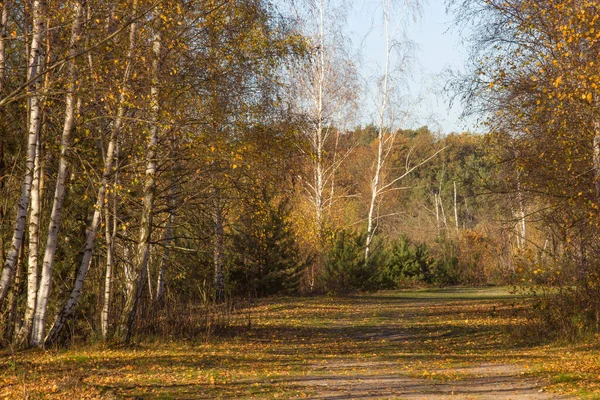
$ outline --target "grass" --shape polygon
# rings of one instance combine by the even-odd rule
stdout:
[[[524,376],[540,378],[549,384],[549,389],[594,398],[600,393],[600,353],[593,343],[569,346],[541,342],[528,331],[523,299],[499,288],[459,289],[420,290],[384,292],[338,299],[326,297],[267,299],[251,310],[252,330],[238,329],[235,336],[217,337],[208,342],[197,340],[162,342],[143,341],[134,349],[104,346],[90,346],[54,351],[31,350],[12,354],[6,351],[0,355],[0,398],[60,398],[68,399],[91,398],[280,398],[309,397],[322,390],[328,379],[371,375],[385,377],[390,375],[439,381],[458,381],[468,379],[474,374],[467,369],[485,363],[518,365]]]

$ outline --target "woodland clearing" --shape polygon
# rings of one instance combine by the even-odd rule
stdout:
[[[231,327],[204,340],[143,341],[134,347],[89,346],[44,352],[38,349],[12,353],[6,350],[0,353],[0,398],[317,398],[328,399],[375,398],[442,399],[446,398],[503,399],[600,398],[600,355],[592,337],[585,344],[568,345],[542,339],[527,318],[528,300],[498,288],[454,288],[404,291],[386,291],[343,298],[321,297],[287,297],[262,300],[249,311],[251,326]]]

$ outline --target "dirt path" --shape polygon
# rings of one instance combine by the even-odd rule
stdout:
[[[0,353],[0,399],[38,398],[47,399],[290,399],[294,398],[339,399],[559,399],[558,392],[568,390],[579,398],[590,398],[598,392],[600,356],[596,347],[580,349],[544,344],[521,329],[527,325],[522,302],[501,289],[452,289],[423,291],[389,292],[337,299],[324,297],[268,299],[251,309],[251,329],[247,328],[249,310],[244,310],[234,325],[207,341],[202,338],[179,338],[143,342],[134,349],[98,345],[50,352],[30,351],[15,353]]]
[[[473,357],[458,357],[450,352],[446,358],[447,363],[440,363],[439,353],[429,350],[437,346],[444,348],[444,339],[458,339],[458,346],[463,342],[473,345],[462,329],[450,330],[446,323],[462,317],[472,318],[483,309],[489,314],[485,316],[492,318],[507,304],[490,304],[480,299],[461,298],[457,303],[453,296],[440,296],[426,301],[397,298],[379,299],[381,307],[374,307],[373,317],[378,317],[379,323],[356,326],[356,319],[338,319],[336,313],[331,313],[329,319],[320,321],[322,325],[331,327],[349,340],[364,344],[361,352],[375,356],[382,353],[381,348],[389,348],[397,351],[406,348],[424,351],[393,361],[350,360],[322,358],[318,364],[310,365],[310,371],[303,377],[286,383],[304,386],[312,392],[315,399],[438,399],[565,399],[574,397],[562,396],[546,391],[547,381],[531,376],[529,369],[517,363],[476,362],[483,354],[474,351]],[[475,327],[470,332],[474,341],[480,333],[489,334],[490,324]],[[414,370],[409,366],[414,359],[421,357],[420,361]],[[485,343],[480,343],[482,352],[489,350]],[[414,323],[424,325],[421,329],[414,329]],[[357,300],[370,303],[368,297]],[[434,318],[445,314],[447,318]]]
[[[317,368],[330,368],[325,376],[321,375],[309,376],[297,383],[308,385],[317,393],[311,398],[320,399],[458,399],[506,400],[511,399],[567,399],[568,397],[547,393],[539,379],[527,378],[522,375],[523,370],[513,365],[505,364],[482,364],[471,367],[437,372],[443,374],[448,373],[461,374],[460,378],[448,381],[443,380],[416,378],[399,374],[379,373],[380,365],[367,363],[359,363],[351,365],[342,365],[342,369],[351,368],[360,372],[349,375],[341,375],[336,373],[337,366],[333,364]],[[386,365],[385,371],[389,371],[394,365]]]

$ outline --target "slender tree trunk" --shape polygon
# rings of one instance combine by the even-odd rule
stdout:
[[[523,196],[521,187],[520,172],[519,170],[517,173],[517,198],[519,209],[519,218],[517,224],[517,230],[519,246],[520,251],[524,249],[526,245],[526,232],[525,209]]]
[[[438,236],[439,236],[441,227],[440,220],[439,207],[438,196],[436,192],[434,195],[434,199],[436,215],[436,224]]]
[[[155,302],[154,301],[154,297],[152,279],[152,274],[150,268],[150,267],[152,263],[152,250],[150,245],[148,250],[149,254],[149,258],[147,263],[146,264],[146,271],[147,283],[150,300],[151,303]]]
[[[459,237],[459,224],[458,215],[457,196],[457,192],[456,183],[454,180],[453,184],[454,194],[454,208],[455,224],[457,239],[458,241]]]
[[[39,245],[39,223],[41,203],[40,194],[41,158],[41,142],[38,136],[37,143],[37,147],[35,159],[34,175],[31,192],[31,198],[29,214],[29,249],[28,260],[27,283],[27,302],[26,309],[22,325],[17,334],[16,341],[18,344],[25,343],[30,336],[33,319],[35,312],[38,284],[38,267]]]
[[[68,157],[71,146],[71,134],[75,127],[76,109],[75,94],[76,78],[76,66],[74,58],[77,53],[77,48],[82,32],[85,0],[81,0],[75,3],[74,16],[70,41],[69,54],[72,58],[67,65],[67,92],[65,102],[65,116],[61,141],[61,147],[58,172],[52,209],[50,219],[38,293],[36,301],[36,308],[32,330],[32,345],[37,346],[42,346],[48,303],[51,290],[52,277],[59,230],[61,221],[68,166]]]
[[[390,35],[389,18],[389,2],[388,9],[384,8],[383,12],[384,18],[384,29],[386,41],[386,58],[384,66],[384,70],[383,83],[381,91],[382,96],[381,103],[379,110],[377,155],[374,173],[371,184],[371,195],[367,220],[367,232],[365,250],[365,263],[369,259],[371,244],[376,232],[375,217],[375,210],[378,200],[380,192],[380,177],[384,162],[384,158],[385,122],[385,114],[387,110],[389,97],[389,90],[390,60],[393,42]]]
[[[334,168],[331,174],[331,185],[330,194],[328,202],[328,215],[332,216],[331,215],[331,208],[333,204],[334,200],[335,192],[335,181],[337,168],[336,167],[336,162],[338,150],[340,134],[339,130],[336,129],[336,136],[333,154],[333,160],[332,164]]]
[[[594,127],[593,150],[593,163],[595,182],[595,189],[597,201],[600,205],[600,121],[594,121]]]
[[[33,179],[37,139],[41,120],[41,94],[36,82],[29,89],[29,123],[25,167],[25,173],[17,213],[15,227],[10,248],[6,257],[0,278],[0,304],[2,303],[13,280],[13,275],[18,256],[19,250],[22,244],[27,216]],[[33,25],[28,66],[28,79],[31,79],[37,75],[38,67],[40,62],[41,44],[43,29],[43,5],[41,0],[35,0],[33,6]]]
[[[10,6],[9,0],[4,0],[0,7],[0,90],[0,98],[2,98],[4,88],[6,61],[6,52],[9,8]],[[0,194],[7,197],[5,191],[5,176],[4,174],[6,165],[4,161],[5,147],[5,138],[6,136],[4,123],[0,122]],[[4,259],[4,251],[5,239],[3,233],[0,231],[0,261]],[[3,224],[7,209],[5,201],[0,206],[0,224]]]
[[[224,232],[222,211],[221,206],[219,189],[215,189],[214,212],[215,235],[214,252],[214,271],[215,303],[219,304],[225,302],[225,289],[223,261],[224,247]]]
[[[162,307],[164,305],[164,301],[166,282],[166,272],[169,262],[170,250],[169,248],[173,240],[173,229],[175,217],[173,195],[171,194],[169,199],[170,207],[165,236],[165,249],[162,256],[161,265],[157,279],[156,300],[157,304]]]
[[[162,256],[160,269],[158,275],[156,293],[156,301],[159,307],[164,306],[164,301],[166,282],[166,271],[169,263],[170,247],[173,241],[173,233],[175,218],[175,191],[174,182],[169,189],[168,201],[169,207],[169,215],[166,228],[165,237],[165,248]]]
[[[21,285],[20,285],[22,274],[24,254],[24,243],[22,243],[19,253],[17,264],[16,266],[15,283],[9,294],[8,299],[9,308],[5,326],[5,339],[7,342],[11,342],[13,338],[13,332],[16,332],[17,310],[17,302],[21,293]]]
[[[108,183],[113,170],[113,164],[117,139],[122,127],[126,109],[126,95],[128,90],[133,64],[133,54],[135,47],[135,41],[137,30],[137,21],[130,24],[129,40],[129,44],[127,56],[127,64],[124,74],[122,87],[119,100],[119,106],[112,131],[111,131],[104,162],[104,169],[100,185],[98,190],[91,223],[86,233],[86,239],[85,246],[82,258],[71,294],[67,302],[58,314],[52,327],[45,341],[47,346],[55,342],[65,325],[68,318],[74,310],[82,293],[83,285],[91,264],[95,240],[100,223],[102,211]],[[132,15],[137,13],[138,0],[133,0]]]
[[[438,200],[440,208],[441,214],[441,219],[445,229],[447,233],[448,231],[448,225],[446,216],[442,200],[440,195],[438,195]]]
[[[315,178],[315,190],[316,224],[318,240],[321,240],[323,225],[323,207],[324,177],[324,173],[323,156],[325,140],[324,135],[323,118],[325,75],[325,38],[324,7],[323,0],[319,0],[319,39],[320,43],[319,56],[319,64],[317,74],[317,86],[316,109],[317,123],[313,146],[315,147],[316,153]]]
[[[105,225],[106,255],[106,267],[104,291],[103,305],[101,313],[101,326],[102,336],[104,340],[107,340],[108,336],[109,313],[110,307],[114,264],[115,246],[114,241],[116,237],[117,229],[117,195],[116,188],[118,184],[118,171],[115,171],[115,189],[113,192],[113,198],[112,217],[110,212],[108,202],[105,202]],[[118,166],[118,159],[115,164]],[[111,225],[111,216],[112,218],[112,228]]]
[[[138,242],[133,266],[134,276],[134,289],[132,293],[134,297],[130,296],[126,299],[123,312],[123,319],[121,329],[123,338],[126,343],[130,342],[134,332],[136,316],[140,306],[150,255],[150,241],[152,230],[153,206],[156,187],[156,179],[157,165],[156,161],[159,131],[160,97],[159,89],[160,63],[162,39],[160,29],[156,29],[153,40],[152,84],[150,96],[152,114],[149,139],[146,152],[146,169],[143,196],[143,205]]]
[[[384,139],[382,129],[383,131],[383,126],[381,124],[378,136],[378,151],[375,169],[375,171],[371,185],[371,197],[369,205],[369,210],[367,220],[367,232],[365,250],[365,263],[369,259],[371,244],[376,232],[375,218],[376,220],[375,210],[379,195],[379,183],[381,171],[383,164],[383,141]]]
[[[7,33],[8,17],[9,13],[10,1],[8,0],[4,0],[0,6],[1,10],[0,19],[0,95],[3,93],[5,77],[6,55]]]

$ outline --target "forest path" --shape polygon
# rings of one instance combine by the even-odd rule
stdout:
[[[229,329],[207,340],[197,337],[145,340],[134,349],[99,345],[53,351],[0,352],[0,399],[35,398],[75,399],[86,398],[131,399],[215,399],[219,398],[278,399],[303,398],[326,399],[539,399],[566,398],[555,394],[565,391],[581,398],[591,398],[600,391],[600,353],[596,346],[569,347],[541,342],[527,322],[524,300],[498,288],[473,289],[443,289],[383,292],[343,298],[317,297],[268,299],[234,316]],[[171,323],[164,326],[172,332],[190,332]],[[206,332],[201,323],[195,331]]]
[[[353,341],[359,351],[345,359],[324,357],[311,366],[305,376],[289,383],[307,386],[315,399],[548,399],[570,398],[548,392],[544,387],[547,382],[533,373],[530,365],[523,365],[523,343],[509,343],[510,351],[516,354],[516,363],[507,363],[505,357],[499,354],[505,347],[508,333],[506,324],[515,323],[519,308],[517,299],[504,290],[492,289],[447,289],[443,290],[385,293],[379,296],[367,295],[354,298],[348,301],[354,304],[348,308],[338,304],[345,312],[329,312],[312,314],[312,324],[323,327],[315,332],[320,341],[332,341],[336,337]]]

